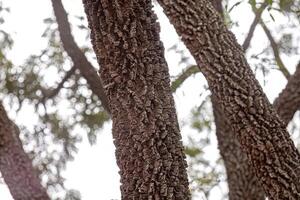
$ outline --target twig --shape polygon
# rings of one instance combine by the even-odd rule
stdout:
[[[263,12],[268,5],[268,4],[265,0],[264,4],[263,2],[261,6],[255,13],[255,17],[249,29],[247,36],[244,41],[242,45],[243,48],[245,52],[246,52],[250,45],[251,40],[253,36],[255,29],[261,18],[261,16]]]

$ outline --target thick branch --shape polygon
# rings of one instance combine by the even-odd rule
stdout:
[[[265,196],[264,192],[257,179],[252,168],[248,162],[247,155],[242,151],[241,146],[236,136],[231,127],[231,125],[220,106],[216,98],[212,94],[211,98],[213,109],[214,118],[216,127],[216,134],[218,142],[218,147],[220,151],[221,156],[224,162],[224,165],[226,170],[229,193],[228,195],[230,200],[264,200]]]
[[[226,27],[222,20],[208,0],[201,0],[197,1],[189,0],[159,0],[166,14],[186,45],[190,51],[207,80],[212,94],[216,97],[232,127],[255,172],[269,199],[288,199],[295,200],[300,199],[300,155],[289,135],[282,121],[278,116],[268,100],[261,87],[256,79],[245,58],[243,50],[238,44],[234,36]]]
[[[283,121],[287,124],[291,121],[296,111],[300,109],[300,62],[299,62],[296,68],[296,72],[288,79],[288,82],[286,86],[283,90],[279,95],[277,99],[275,100],[273,104],[278,113]]]
[[[0,100],[0,170],[4,179],[4,180],[8,187],[12,196],[16,200],[49,200],[46,190],[41,184],[36,171],[35,170],[32,165],[32,163],[28,156],[24,151],[21,141],[19,138],[19,130],[13,122],[9,119],[3,106]]]
[[[105,110],[110,114],[110,111],[107,100],[106,95],[105,97],[103,86],[101,80],[93,66],[88,60],[76,43],[71,33],[70,25],[68,21],[67,14],[62,4],[61,0],[52,0],[53,7],[55,16],[58,24],[58,28],[61,40],[64,48],[67,53],[71,58],[73,62],[75,67],[79,69],[81,74],[86,80],[94,94],[96,94],[100,100]]]
[[[224,114],[221,107],[216,98],[212,94],[211,99],[215,122],[218,145],[222,159],[223,159],[226,171],[229,194],[228,195],[230,200],[265,200],[265,194],[258,181],[251,166],[249,165],[248,161],[247,156],[242,150],[238,140],[236,136],[231,127],[230,123]],[[253,34],[257,17],[263,12],[257,13],[254,21],[250,29],[248,36],[243,44],[247,44],[244,49],[246,52]],[[216,9],[219,13],[223,11],[219,9],[222,5],[222,0],[213,0],[213,4]],[[261,8],[262,10],[264,5],[263,4]]]

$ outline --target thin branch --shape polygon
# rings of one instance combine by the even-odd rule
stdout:
[[[86,80],[94,94],[96,94],[100,100],[105,110],[110,114],[110,111],[108,103],[101,80],[92,64],[88,60],[76,43],[71,33],[71,30],[66,11],[63,6],[61,0],[51,0],[55,16],[57,21],[58,27],[59,32],[62,43],[65,50],[70,57],[73,62],[75,67],[78,68],[81,74]]]
[[[272,48],[276,63],[277,63],[279,69],[288,80],[290,76],[290,74],[283,62],[280,56],[279,49],[277,44],[270,31],[267,27],[265,23],[261,19],[260,24],[264,31],[270,42],[271,48]]]
[[[197,73],[200,72],[200,71],[197,65],[193,65],[191,66],[186,69],[179,75],[178,76],[171,84],[171,86],[172,92],[176,92],[177,89],[181,86],[184,81],[192,75]]]
[[[43,100],[50,99],[56,96],[60,91],[63,87],[64,83],[75,73],[76,69],[77,68],[73,66],[65,75],[63,79],[61,81],[57,86],[56,88],[50,91],[47,95],[43,97]]]
[[[253,37],[253,36],[255,29],[261,18],[261,16],[263,12],[268,5],[268,4],[265,0],[264,4],[263,2],[261,6],[255,13],[255,17],[249,29],[247,36],[244,41],[242,45],[242,47],[244,50],[246,52],[250,45],[251,40]]]

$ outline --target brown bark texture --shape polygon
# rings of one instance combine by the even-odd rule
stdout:
[[[252,168],[248,162],[247,155],[242,151],[241,146],[233,131],[232,131],[230,122],[227,119],[218,103],[217,99],[211,96],[216,128],[216,134],[218,142],[218,147],[220,151],[221,156],[223,160],[226,171],[228,188],[229,192],[228,195],[230,200],[265,200],[265,195],[263,189],[260,185],[256,177]]]
[[[1,101],[0,104],[0,170],[4,179],[4,180],[8,187],[12,196],[16,200],[49,200],[46,190],[41,184],[36,171],[35,170],[32,165],[32,163],[28,156],[24,151],[21,141],[19,138],[19,130],[17,126],[9,119],[3,106]]]
[[[189,0],[158,0],[171,22],[193,56],[207,80],[212,94],[216,97],[232,127],[233,131],[237,136],[242,147],[246,153],[249,161],[254,170],[257,177],[264,189],[269,199],[300,199],[300,155],[289,135],[283,122],[278,116],[268,100],[250,68],[243,54],[243,50],[232,33],[228,31],[221,18],[208,0],[201,0],[197,1]]]
[[[212,102],[215,120],[218,145],[226,169],[227,179],[229,190],[229,200],[254,200],[265,199],[263,190],[262,189],[257,181],[257,179],[249,165],[246,155],[241,149],[240,145],[235,135],[232,131],[229,123],[219,105],[216,99],[212,95]],[[288,79],[288,83],[273,104],[277,112],[286,125],[292,120],[294,114],[300,107],[300,63],[299,63],[294,74]]]
[[[293,75],[289,77],[288,82],[286,86],[279,95],[277,99],[275,100],[273,104],[278,113],[281,118],[286,124],[287,125],[292,119],[296,111],[300,109],[300,62],[299,62]]]
[[[239,142],[231,128],[230,123],[224,114],[221,107],[217,101],[217,100],[212,94],[211,99],[215,121],[217,141],[218,141],[218,147],[225,166],[227,179],[228,189],[228,196],[230,200],[265,200],[265,194],[256,177],[252,168],[248,162],[247,155],[242,150]],[[254,21],[251,25],[249,32],[245,40],[243,47],[245,52],[249,46],[254,30],[260,18],[261,13],[257,14]],[[214,7],[223,18],[222,0],[211,0]]]
[[[103,86],[101,80],[92,64],[88,60],[82,51],[78,46],[75,41],[72,35],[70,25],[68,21],[68,17],[61,0],[51,0],[58,27],[59,34],[64,48],[67,53],[70,57],[73,62],[75,67],[78,68],[82,76],[85,78],[93,93],[97,95],[101,102],[104,109],[110,114],[110,110],[108,104],[107,99],[105,95]]]
[[[122,199],[145,199],[149,200],[168,199],[190,199],[186,169],[187,165],[183,150],[176,112],[170,86],[170,81],[167,64],[164,57],[164,49],[159,37],[160,28],[156,16],[153,12],[150,0],[83,0],[91,31],[92,43],[100,65],[100,73],[111,110],[113,125],[113,135],[116,152],[117,163],[120,169]]]

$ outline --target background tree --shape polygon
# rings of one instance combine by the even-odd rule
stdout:
[[[19,129],[8,117],[5,110],[0,100],[0,159],[0,169],[5,182],[8,186],[12,195],[15,200],[48,200],[49,198],[45,189],[41,184],[36,172],[33,167],[31,161],[26,153],[24,152],[22,144],[19,138]]]

